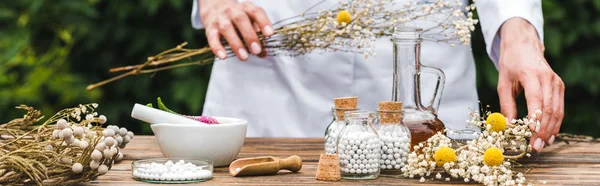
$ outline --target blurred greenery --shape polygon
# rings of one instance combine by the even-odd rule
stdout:
[[[131,119],[129,114],[134,103],[153,102],[159,95],[173,109],[183,113],[201,113],[211,67],[184,68],[147,75],[129,77],[89,92],[84,89],[87,85],[114,76],[108,72],[108,68],[141,63],[149,56],[187,41],[190,47],[197,48],[206,45],[203,31],[194,30],[190,23],[191,0],[155,0],[151,1],[135,0],[124,1],[110,0],[53,0],[20,0],[16,1],[3,1],[0,6],[0,124],[21,116],[24,112],[14,109],[15,105],[26,104],[41,109],[47,117],[63,108],[75,106],[81,103],[96,102],[100,104],[99,112],[107,116],[111,124],[122,125],[137,133],[152,134],[148,125]],[[544,4],[546,56],[552,67],[563,79],[566,85],[564,132],[600,136],[599,94],[600,90],[600,47],[597,43],[600,38],[600,0],[578,0],[574,1],[544,0]],[[473,36],[473,51],[477,62],[478,90],[482,103],[491,105],[493,110],[499,110],[496,86],[498,73],[486,54],[483,39],[479,29]],[[519,103],[520,115],[525,115],[525,105],[521,95]]]

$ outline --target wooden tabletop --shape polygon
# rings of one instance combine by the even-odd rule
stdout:
[[[418,179],[381,177],[375,180],[365,180],[361,181],[345,180],[334,182],[317,181],[315,175],[319,156],[323,151],[323,138],[247,138],[238,157],[239,158],[262,156],[269,156],[286,157],[290,155],[299,155],[303,160],[303,166],[300,172],[296,173],[281,171],[278,175],[270,176],[244,177],[230,177],[226,167],[215,168],[215,174],[213,179],[199,184],[218,185],[290,185],[294,184],[301,185],[333,184],[356,185],[412,185],[419,184],[423,185],[436,184],[465,184],[458,180],[448,182],[444,181],[428,181],[421,184]],[[539,185],[558,185],[600,185],[600,143],[576,143],[566,144],[562,142],[558,142],[545,149],[542,153],[520,162],[536,168],[526,175],[527,180]],[[131,163],[136,160],[163,157],[155,140],[154,136],[136,136],[123,151],[125,155],[123,161],[113,166],[107,175],[102,176],[88,184],[97,185],[147,184],[131,179]]]

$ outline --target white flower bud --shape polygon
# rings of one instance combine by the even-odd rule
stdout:
[[[97,150],[94,150],[91,154],[91,159],[95,161],[99,161],[101,160],[103,155],[101,154],[103,153]]]
[[[126,128],[123,127],[119,129],[119,135],[123,136],[127,135],[128,132]]]
[[[51,145],[46,145],[44,149],[50,151],[54,150],[53,146]]]
[[[97,169],[99,166],[100,165],[98,161],[93,160],[91,161],[90,162],[90,168],[93,170]]]
[[[96,132],[94,131],[89,131],[86,135],[90,137],[95,137],[96,136]]]
[[[91,114],[87,114],[86,116],[86,120],[90,122],[92,122],[94,120],[94,116]]]
[[[60,138],[61,136],[60,137],[61,133],[60,135],[61,130],[54,130],[52,134],[52,137],[56,139]]]
[[[104,142],[100,142],[96,145],[95,149],[99,151],[103,151],[106,147],[106,146]]]
[[[132,139],[134,138],[134,133],[130,131],[128,133],[127,131],[127,135],[131,138],[129,139]]]
[[[100,124],[102,124],[106,123],[107,119],[104,115],[101,115],[97,118],[100,120]]]
[[[104,139],[104,143],[105,143],[107,147],[112,147],[115,143],[115,141],[113,137],[107,137]]]
[[[82,127],[76,126],[78,127],[75,127],[73,131],[74,135],[79,137],[83,136],[84,132],[84,131],[83,127]]]
[[[112,150],[107,148],[107,150],[106,148],[103,152],[104,158],[112,158],[113,156],[114,155]]]
[[[129,135],[127,135],[123,137],[123,144],[128,144],[130,142],[131,138]]]
[[[73,130],[70,128],[66,128],[62,130],[61,132],[61,136],[64,140],[65,139],[69,138],[73,136]]]
[[[115,134],[114,130],[110,129],[106,128],[108,129],[104,129],[103,132],[103,136],[106,137],[110,137],[115,135]]]
[[[108,170],[108,166],[104,165],[100,165],[98,168],[98,173],[101,175],[103,175],[107,173],[109,169]]]
[[[122,160],[124,156],[121,152],[119,152],[116,159],[114,160],[118,161],[122,161]]]
[[[79,139],[72,137],[73,138],[73,142],[69,145],[75,146],[79,146],[79,144],[81,141]]]
[[[87,141],[83,141],[83,140],[79,142],[79,147],[83,149],[86,149],[88,146],[89,145]]]
[[[117,143],[118,144],[122,144],[123,140],[123,137],[118,135],[115,137],[115,139]]]
[[[112,126],[107,127],[107,129],[110,129],[114,131],[115,133],[115,135],[119,133],[119,127],[115,125],[110,125]]]
[[[83,169],[83,167],[81,163],[76,163],[72,165],[72,171],[75,173],[81,173]]]
[[[65,138],[64,141],[67,145],[69,145],[75,142],[75,138],[72,136],[68,137],[70,138]]]
[[[57,129],[61,130],[67,127],[67,121],[64,119],[60,119],[57,121],[56,128]]]
[[[61,162],[67,164],[71,164],[72,163],[72,159],[67,157],[63,157],[62,159],[61,157]]]

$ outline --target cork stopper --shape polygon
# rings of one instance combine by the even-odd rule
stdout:
[[[319,160],[317,169],[316,174],[316,178],[317,180],[328,181],[337,181],[341,179],[340,169],[339,164],[339,159],[337,155],[335,154],[321,154]]]
[[[401,123],[402,117],[402,102],[382,101],[380,102],[379,103],[378,112],[380,123],[381,124],[396,124]]]
[[[335,112],[336,116],[338,120],[345,120],[344,115],[346,111],[350,111],[355,110],[358,108],[358,98],[356,97],[342,97],[340,98],[334,98]]]

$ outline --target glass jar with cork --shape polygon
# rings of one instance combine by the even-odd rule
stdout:
[[[334,106],[332,109],[333,120],[328,126],[326,130],[324,140],[325,138],[325,154],[337,154],[337,149],[338,137],[340,132],[342,128],[346,126],[345,118],[345,113],[349,111],[354,111],[358,110],[357,106],[358,98],[356,97],[344,97],[340,98],[334,98]]]
[[[402,102],[397,102],[381,101],[379,104],[378,112],[379,124],[377,129],[379,137],[382,142],[381,151],[380,167],[382,176],[399,176],[402,174],[401,169],[405,164],[408,158],[410,151],[410,147],[411,135],[409,130],[402,121]]]
[[[372,127],[375,120],[375,116],[373,112],[365,111],[355,111],[351,112],[346,112],[345,117],[347,124],[347,126],[343,128],[339,135],[338,146],[338,154],[341,176],[344,179],[374,179],[378,177],[380,172],[381,144],[382,144],[374,128]]]

